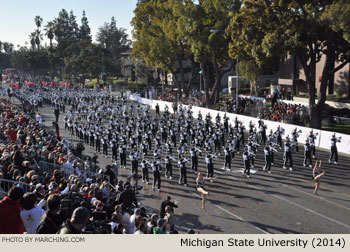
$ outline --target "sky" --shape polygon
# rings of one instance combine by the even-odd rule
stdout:
[[[110,22],[112,16],[114,16],[118,27],[126,28],[131,40],[131,32],[132,28],[130,22],[134,15],[133,10],[135,9],[137,0],[0,0],[0,41],[5,41],[14,44],[16,50],[18,45],[24,46],[25,42],[29,42],[29,36],[36,28],[34,19],[37,14],[43,18],[43,25],[57,17],[60,10],[65,8],[69,13],[72,9],[75,14],[78,25],[80,25],[83,10],[85,10],[89,23],[94,42],[99,27],[103,25],[106,22]],[[49,44],[47,39],[43,41]]]

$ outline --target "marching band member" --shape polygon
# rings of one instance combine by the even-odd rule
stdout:
[[[338,164],[338,155],[336,143],[339,142],[341,142],[341,137],[337,138],[336,139],[335,132],[332,136],[331,141],[331,153],[329,158],[328,160],[330,164],[333,158],[334,155],[334,164]]]

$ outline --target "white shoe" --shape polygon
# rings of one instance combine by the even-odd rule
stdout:
[[[249,178],[249,175],[247,175],[247,178]]]
[[[215,181],[211,180],[209,181],[212,183]]]
[[[225,167],[220,168],[224,170],[227,168]]]
[[[172,180],[172,177],[170,175],[170,180]]]
[[[160,189],[157,189],[158,192],[160,192]]]
[[[269,171],[267,172],[271,174],[271,171]]]
[[[314,155],[311,157],[316,158]]]
[[[284,165],[283,168],[283,169],[287,169]]]
[[[264,167],[263,171],[265,172],[266,170]]]
[[[187,187],[187,184],[184,184],[185,187]]]
[[[332,160],[328,159],[328,162],[331,163],[331,161]]]
[[[288,169],[292,171],[294,169],[291,167]]]
[[[275,163],[271,163],[272,167],[274,164]]]
[[[179,181],[179,183],[178,181],[179,185],[183,184]]]
[[[306,167],[306,165],[307,164],[303,163],[303,166]]]
[[[243,170],[242,173],[243,177],[245,174]]]
[[[333,163],[337,165],[339,163],[335,162]]]
[[[312,168],[312,165],[310,163],[309,167]]]

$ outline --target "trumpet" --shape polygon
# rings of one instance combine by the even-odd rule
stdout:
[[[275,148],[271,147],[269,148],[275,152],[278,152]]]

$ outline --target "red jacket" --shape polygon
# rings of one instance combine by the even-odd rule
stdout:
[[[10,133],[10,140],[12,141],[16,141],[17,137],[17,132],[15,130],[11,130]]]
[[[24,231],[24,226],[21,218],[20,215],[21,208],[20,207],[20,203],[11,199],[6,196],[5,196],[3,200],[0,201],[0,234],[22,234]]]

